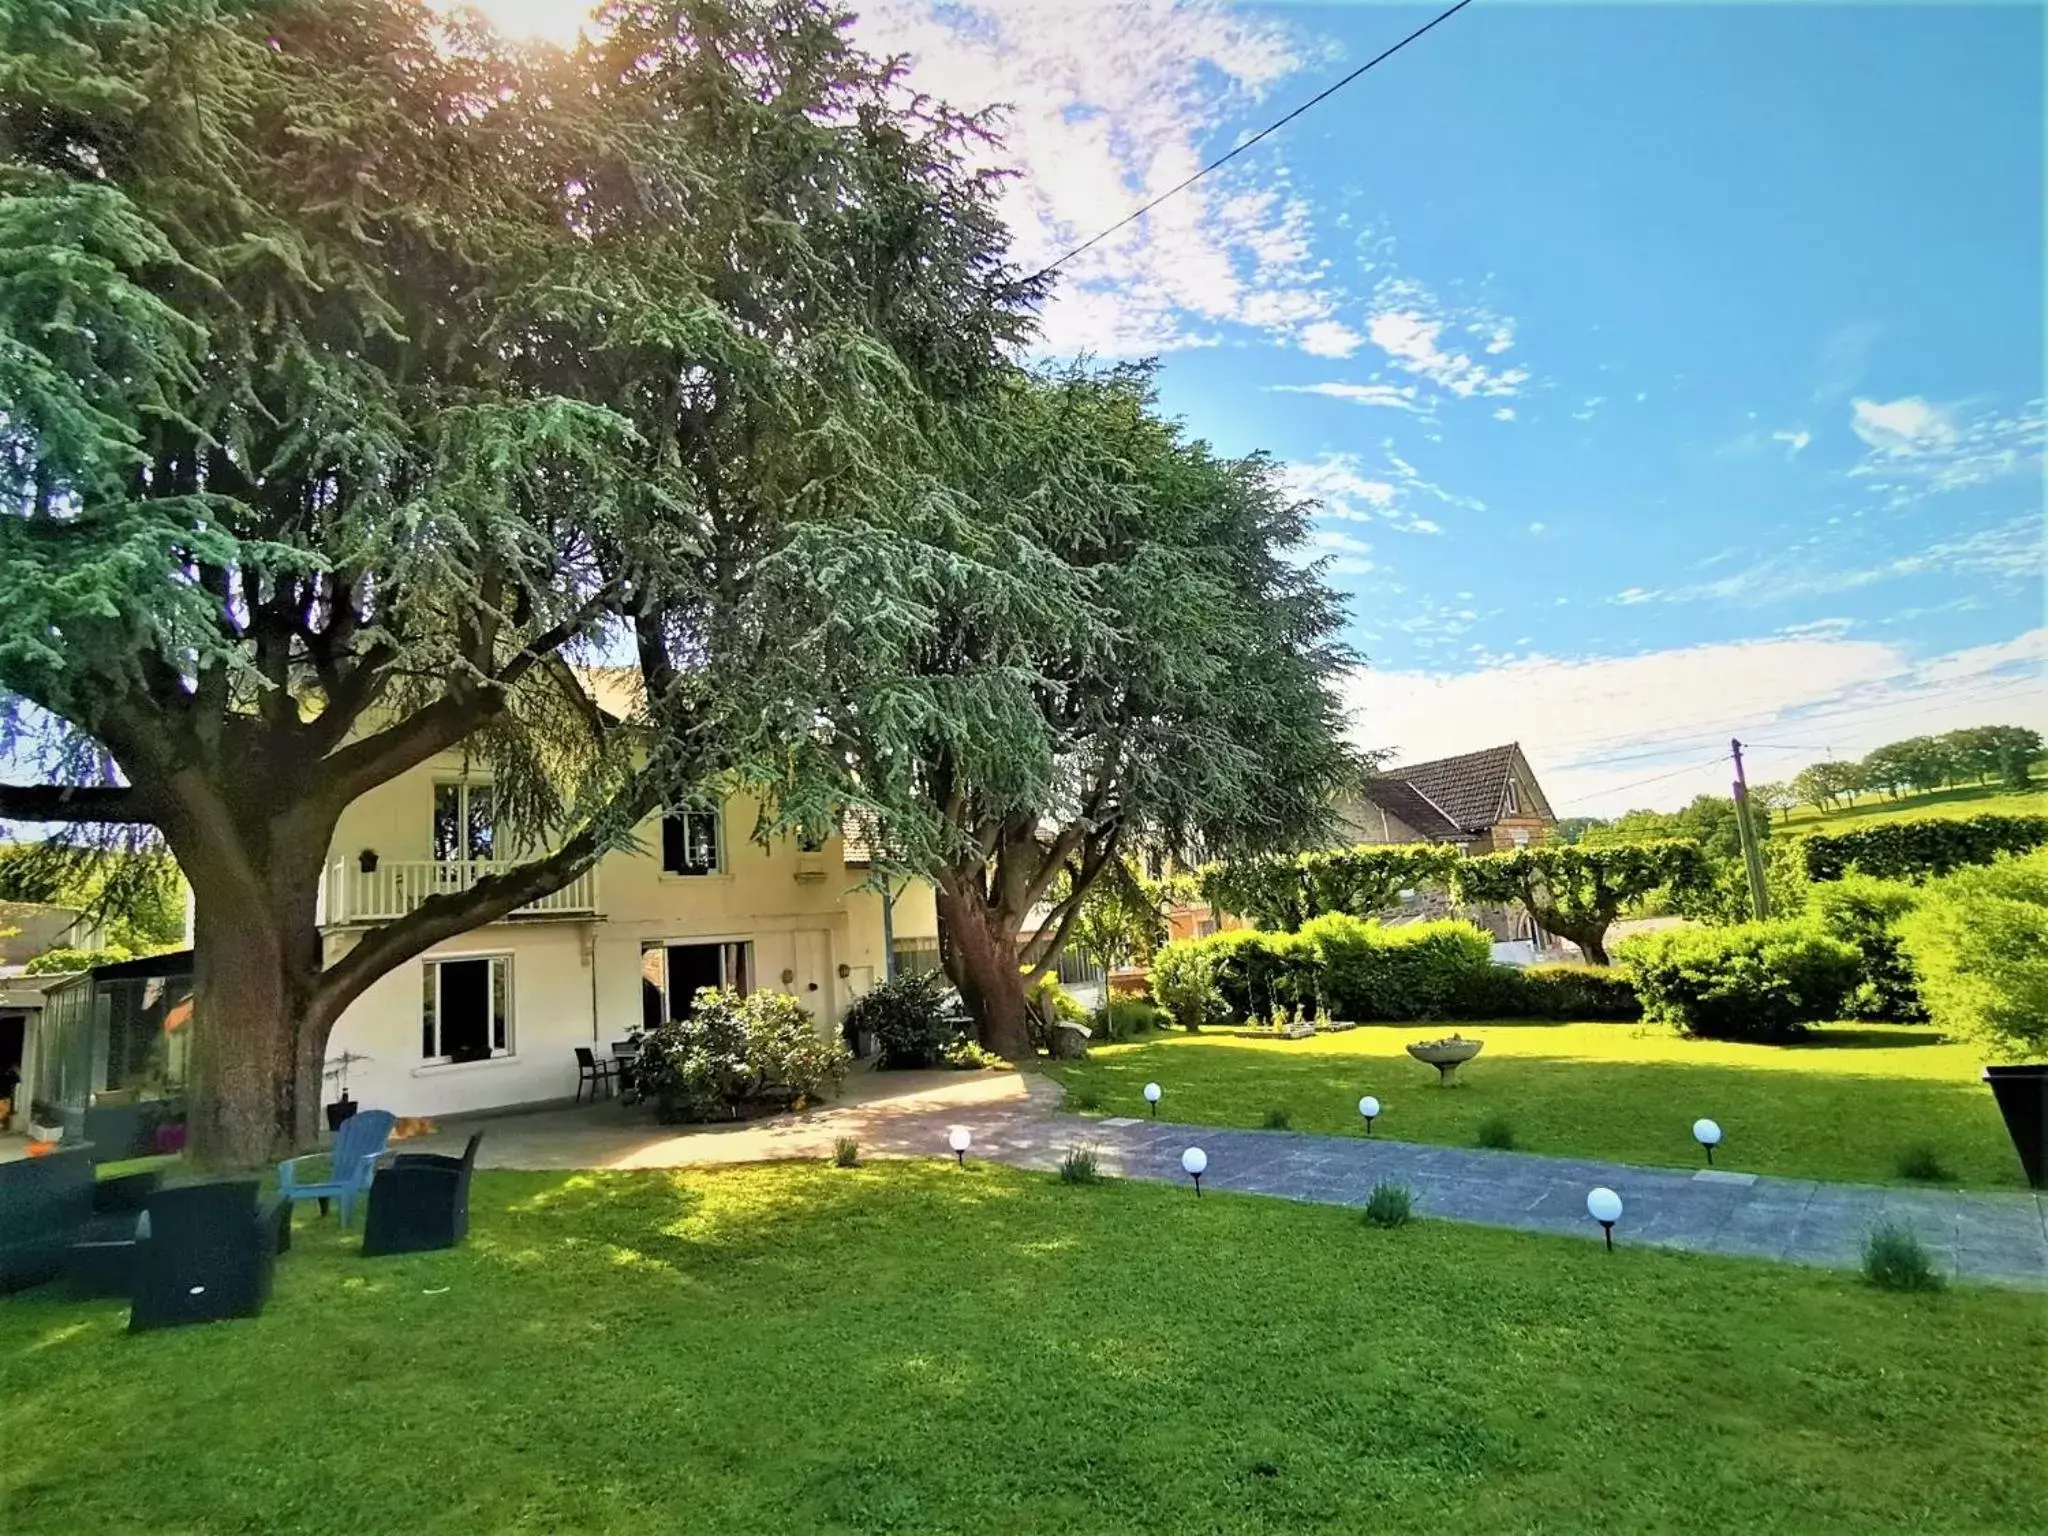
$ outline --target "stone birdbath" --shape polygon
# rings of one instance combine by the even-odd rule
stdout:
[[[1457,1069],[1478,1054],[1484,1046],[1482,1041],[1464,1038],[1455,1034],[1438,1040],[1412,1043],[1406,1046],[1407,1053],[1418,1061],[1436,1067],[1440,1075],[1440,1086],[1454,1085]]]

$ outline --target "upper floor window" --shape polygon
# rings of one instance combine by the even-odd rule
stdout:
[[[494,791],[489,783],[437,783],[434,788],[433,848],[435,860],[445,862],[470,860],[489,861],[494,857]]]
[[[683,875],[705,875],[719,872],[722,867],[722,842],[719,811],[695,809],[669,812],[662,818],[662,867],[665,873]]]
[[[1520,814],[1520,800],[1518,786],[1514,780],[1510,779],[1507,783],[1505,799],[1507,814]]]

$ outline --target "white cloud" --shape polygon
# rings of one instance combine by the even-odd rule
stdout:
[[[1788,457],[1794,457],[1812,442],[1812,434],[1803,427],[1789,430],[1779,430],[1772,434],[1772,440],[1788,444]]]
[[[1915,395],[1884,403],[1860,397],[1852,401],[1851,430],[1872,448],[1887,454],[1913,454],[1952,444],[1958,435],[1951,411]]]
[[[1533,535],[1541,535],[1546,529],[1547,525],[1539,520],[1528,524],[1528,532]]]
[[[1223,133],[1319,53],[1291,25],[1235,11],[1216,0],[1045,0],[1026,6],[999,0],[875,0],[861,7],[854,35],[869,50],[910,57],[910,85],[967,110],[1001,104],[1001,144],[986,161],[1017,172],[1001,192],[1001,212],[1015,234],[1015,259],[1028,272],[1065,254],[1198,169]],[[1332,316],[1335,305],[1310,250],[1310,208],[1289,186],[1281,146],[1271,144],[1205,179],[1067,264],[1043,317],[1042,343],[1050,352],[1132,356],[1204,343],[1219,323],[1246,325],[1287,339]]]
[[[2038,579],[2044,556],[2042,527],[2038,516],[2030,514],[1888,557],[1872,559],[1862,546],[1816,536],[1717,579],[1654,590],[1631,587],[1609,599],[1615,603],[1720,601],[1749,606],[1837,595],[1894,580],[1919,576],[1959,576],[2006,584]],[[1836,563],[1843,552],[1865,556],[1861,563]]]
[[[1319,320],[1304,327],[1297,340],[1301,350],[1315,356],[1338,358],[1347,358],[1363,344],[1365,338],[1345,324],[1337,321]]]
[[[1359,405],[1394,408],[1420,414],[1428,409],[1419,399],[1415,386],[1399,386],[1388,384],[1362,384],[1337,381],[1330,381],[1304,385],[1273,385],[1267,387],[1274,392],[1312,394],[1345,400]]]
[[[1884,403],[1861,398],[1852,401],[1851,428],[1870,450],[1850,471],[1893,509],[1905,509],[1929,495],[1974,487],[2040,465],[2048,417],[2042,400],[2033,400],[2017,412],[2002,412],[1963,405],[1938,405],[1915,395]]]
[[[1517,412],[1513,406],[1503,406],[1496,409],[1493,414],[1494,419],[1502,421],[1513,421],[1517,419]]]
[[[1354,733],[1359,742],[1413,760],[1519,740],[1559,814],[1615,814],[1636,805],[1675,806],[1702,792],[1727,792],[1726,743],[1731,735],[1809,744],[1801,747],[1756,747],[1747,754],[1752,781],[1783,777],[1823,755],[1856,756],[1898,737],[1993,721],[2048,727],[2048,627],[1996,643],[1916,660],[1900,645],[1817,633],[1712,643],[1624,657],[1572,658],[1532,655],[1466,672],[1356,670],[1347,683],[1346,702],[1357,711]],[[1415,615],[1426,626],[1442,622],[1439,610]]]
[[[1446,348],[1441,339],[1457,318],[1430,291],[1409,279],[1385,278],[1376,287],[1374,311],[1368,321],[1366,336],[1395,365],[1459,396],[1513,396],[1531,375],[1524,369],[1493,370],[1467,353]],[[1488,352],[1503,351],[1513,344],[1511,322],[1490,333],[1501,346],[1488,345]],[[1468,331],[1480,329],[1478,322],[1468,322],[1463,328]]]

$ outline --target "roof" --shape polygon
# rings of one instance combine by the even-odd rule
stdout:
[[[1461,830],[1475,831],[1490,827],[1499,819],[1508,779],[1518,764],[1537,801],[1527,810],[1548,820],[1551,814],[1518,743],[1510,743],[1474,752],[1386,769],[1383,778],[1397,780],[1423,795]]]
[[[1409,782],[1396,778],[1375,777],[1366,780],[1360,787],[1365,798],[1431,841],[1453,840],[1463,837],[1463,831],[1435,802]]]

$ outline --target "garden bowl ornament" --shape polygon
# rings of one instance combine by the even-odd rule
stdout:
[[[1367,1136],[1371,1135],[1373,1122],[1381,1112],[1380,1102],[1375,1096],[1365,1095],[1358,1102],[1358,1110],[1365,1121]]]
[[[1152,1116],[1157,1119],[1158,1107],[1162,1094],[1162,1090],[1158,1082],[1149,1082],[1144,1085],[1143,1095],[1150,1107]]]
[[[1440,1075],[1440,1087],[1454,1084],[1457,1069],[1477,1055],[1483,1047],[1483,1042],[1454,1035],[1436,1040],[1413,1043],[1406,1046],[1407,1053],[1417,1061],[1436,1067]]]
[[[1713,1155],[1715,1146],[1722,1140],[1723,1134],[1718,1124],[1712,1119],[1703,1117],[1695,1121],[1692,1128],[1692,1134],[1704,1150],[1709,1167],[1713,1166]]]
[[[1197,1197],[1201,1195],[1201,1179],[1208,1166],[1208,1161],[1205,1151],[1197,1145],[1186,1149],[1182,1155],[1181,1162],[1183,1169],[1192,1179]]]

